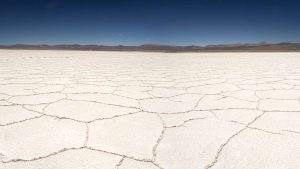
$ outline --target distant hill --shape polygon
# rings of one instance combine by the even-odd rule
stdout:
[[[262,43],[253,44],[249,43],[240,43],[236,44],[220,45],[196,46],[178,46],[164,45],[148,44],[137,46],[121,46],[123,45],[115,46],[93,45],[80,45],[76,44],[68,45],[28,45],[24,44],[8,45],[0,45],[0,49],[13,49],[36,50],[72,50],[95,51],[134,51],[157,52],[300,52],[300,43],[280,43],[276,44]]]

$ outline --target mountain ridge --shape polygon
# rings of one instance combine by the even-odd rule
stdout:
[[[98,45],[92,44],[90,45],[72,44],[46,45],[48,44],[34,45],[23,44],[7,45],[0,45],[0,49],[10,49],[33,50],[71,50],[94,51],[130,51],[153,52],[300,52],[300,43],[290,43],[286,42],[278,43],[270,43],[262,42],[260,43],[246,43],[226,44],[222,44],[202,46],[191,45],[185,46],[170,45],[150,44],[146,44],[135,46],[118,45],[114,46],[104,45]]]

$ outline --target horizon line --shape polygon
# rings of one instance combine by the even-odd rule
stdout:
[[[260,42],[245,42],[227,43],[208,44],[206,45],[179,45],[169,44],[151,43],[146,43],[137,45],[133,45],[115,44],[117,45],[99,44],[95,43],[89,44],[71,43],[66,43],[50,44],[46,44],[42,43],[38,44],[24,43],[6,44],[0,44],[0,46],[16,46],[20,45],[35,46],[70,46],[74,45],[83,46],[100,46],[115,47],[120,46],[129,47],[133,47],[152,46],[168,46],[173,47],[171,46],[178,47],[205,47],[216,46],[220,46],[225,45],[223,46],[238,45],[270,45],[289,44],[300,44],[300,42],[272,42],[262,41]]]

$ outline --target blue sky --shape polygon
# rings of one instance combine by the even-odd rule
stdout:
[[[198,45],[258,42],[264,41],[276,43],[277,42],[300,42],[300,1],[296,0],[184,0],[153,0],[149,1],[137,0],[34,0],[1,0],[0,9],[0,44],[88,44],[121,45],[159,44],[182,45]]]

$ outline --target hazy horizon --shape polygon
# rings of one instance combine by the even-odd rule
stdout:
[[[272,42],[267,42],[261,41],[263,42],[255,42],[249,43],[245,42],[229,43],[216,44],[198,45],[186,45],[168,44],[137,44],[133,45],[115,44],[108,45],[104,44],[75,44],[77,43],[71,44],[72,43],[66,44],[58,44],[60,43],[54,44],[37,44],[25,43],[7,44],[0,44],[0,45],[5,46],[25,45],[32,46],[41,46],[45,45],[52,46],[58,46],[63,45],[70,46],[74,45],[87,46],[91,45],[102,46],[143,46],[147,45],[162,46],[176,46],[181,47],[194,46],[201,47],[216,46],[221,45],[219,46],[225,45],[229,45],[227,46],[234,45],[263,45],[270,44],[268,45],[286,44],[284,43],[293,44],[300,44],[300,42],[276,42],[270,43]]]

